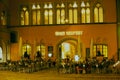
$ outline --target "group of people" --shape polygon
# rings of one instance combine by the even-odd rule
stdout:
[[[120,73],[120,71],[117,70],[117,66],[114,66],[115,62],[116,63],[114,59],[109,59],[109,60],[105,58],[104,57],[102,61],[100,61],[95,58],[91,59],[93,60],[86,59],[85,61],[81,62],[73,62],[66,58],[67,59],[62,60],[61,64],[59,68],[59,72],[64,73],[74,73],[81,74],[79,73],[83,74],[98,73],[103,73],[101,74],[105,73],[103,74],[108,73],[106,74],[111,73]]]
[[[102,61],[97,60],[96,58],[90,59],[86,59],[86,60],[82,62],[78,61],[80,62],[74,62],[68,57],[67,57],[64,59],[60,59],[59,61],[57,60],[53,60],[50,58],[49,58],[46,60],[42,59],[40,54],[38,52],[35,60],[31,60],[27,57],[26,57],[23,59],[19,61],[8,61],[3,64],[2,63],[2,67],[0,64],[0,68],[1,70],[4,69],[14,71],[29,72],[29,73],[32,72],[41,71],[39,70],[54,68],[60,73],[70,73],[83,74],[98,73],[120,73],[120,71],[119,71],[117,67],[116,69],[116,65],[117,65],[119,64],[113,65],[116,63],[114,59],[109,59],[109,60],[105,58],[104,57]]]

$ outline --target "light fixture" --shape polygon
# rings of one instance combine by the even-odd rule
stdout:
[[[52,57],[52,53],[48,53],[48,56],[49,58]]]

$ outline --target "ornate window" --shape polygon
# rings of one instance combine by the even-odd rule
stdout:
[[[20,19],[20,24],[23,25],[29,25],[29,14],[28,7],[24,6],[21,8]]]
[[[35,25],[40,25],[41,23],[41,11],[39,3],[38,5],[32,5],[32,24]]]
[[[102,4],[97,3],[94,9],[94,22],[96,23],[103,22],[103,9],[101,5]]]
[[[44,4],[44,24],[53,24],[53,9],[52,11],[53,5],[51,3],[47,4],[48,3]]]
[[[56,14],[56,18],[57,24],[65,24],[65,4],[63,3],[59,4],[58,3],[56,7],[57,9]]]
[[[6,19],[7,21],[6,17],[7,19],[6,14],[6,13],[7,12],[3,11],[1,13],[1,25],[6,25]]]
[[[69,7],[69,19],[68,20],[70,24],[74,23],[78,23],[78,6],[76,2],[75,1],[72,5],[70,2]]]
[[[90,23],[90,6],[89,2],[84,3],[86,2],[81,2],[81,23]]]
[[[108,46],[105,44],[94,44],[93,47],[93,53],[97,56],[101,56],[108,57]]]

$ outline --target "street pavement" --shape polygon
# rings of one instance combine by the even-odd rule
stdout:
[[[48,69],[46,70],[42,70],[37,72],[29,73],[18,72],[8,71],[0,71],[0,80],[120,80],[120,74],[72,74],[62,73],[58,73],[57,70],[53,69]]]

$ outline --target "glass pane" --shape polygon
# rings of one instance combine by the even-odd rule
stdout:
[[[107,46],[105,44],[103,47],[103,53],[104,57],[107,57],[108,52],[107,51]]]
[[[44,15],[44,20],[45,22],[43,23],[48,24],[48,12],[49,11],[45,10]]]
[[[87,23],[90,23],[90,8],[87,8],[86,11],[86,19]]]
[[[81,16],[82,20],[81,18],[83,24],[84,22],[85,24],[85,9],[83,7],[81,10]]]
[[[74,9],[74,23],[77,23],[78,22],[78,18],[77,9]]]
[[[98,22],[98,8],[95,8],[94,11],[94,22]]]
[[[73,16],[72,9],[69,9],[69,23],[73,23]]]
[[[65,22],[65,10],[63,8],[61,11],[61,23],[64,24]]]
[[[42,55],[43,59],[45,56],[45,46],[43,45],[39,45],[41,46],[37,46],[37,51],[40,51]]]
[[[26,54],[31,54],[31,46],[27,44],[25,44],[22,48],[23,54],[23,56],[26,51],[28,53]]]
[[[57,24],[60,24],[60,10],[58,8],[57,13]]]
[[[57,15],[56,13],[57,17],[57,24],[60,24],[60,10],[57,10]]]
[[[25,13],[25,25],[28,25],[29,23],[29,12],[27,10]]]
[[[103,22],[103,10],[101,6],[99,9],[99,22]]]
[[[37,12],[37,24],[40,24],[41,22],[41,13],[39,9]]]
[[[36,10],[32,11],[32,20],[34,26],[36,23],[36,11],[34,11]]]
[[[53,24],[53,14],[52,10],[49,10],[49,24]]]

